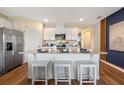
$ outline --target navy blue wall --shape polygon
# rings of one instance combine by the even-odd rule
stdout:
[[[124,20],[124,8],[121,9],[115,13],[106,18],[106,49],[107,47],[106,51],[108,52],[107,59],[107,61],[111,62],[111,63],[123,68],[124,68],[124,52],[117,51],[111,50],[109,50],[109,26],[116,23],[121,21]]]

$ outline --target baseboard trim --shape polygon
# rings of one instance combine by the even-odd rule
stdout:
[[[123,73],[124,73],[124,69],[119,67],[115,65],[110,63],[110,62],[105,61],[101,59],[99,60],[104,63],[105,63],[105,64],[110,66],[122,72]]]

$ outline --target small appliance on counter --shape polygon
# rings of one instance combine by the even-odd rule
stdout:
[[[90,51],[86,50],[88,49],[80,48],[80,53],[90,53]]]
[[[38,48],[37,53],[44,53],[49,52],[47,50],[43,49],[39,49]]]
[[[69,49],[58,49],[58,53],[69,53]]]

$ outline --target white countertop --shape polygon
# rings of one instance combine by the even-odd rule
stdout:
[[[30,50],[31,51],[25,51],[30,54],[30,53],[33,54],[96,54],[97,53],[98,55],[98,52],[82,52],[84,53],[78,52],[73,52],[65,53],[53,52],[46,52],[38,53],[37,51],[33,50],[34,51]]]
[[[78,52],[80,53],[76,52],[78,53],[74,52],[68,53],[63,53],[51,52],[45,52],[47,53],[43,52],[45,53],[32,52],[27,52],[27,53],[36,55],[34,54],[57,54],[61,55],[65,54],[63,55],[74,54],[99,54],[95,52],[89,53],[82,53]]]
[[[81,52],[76,51],[78,52],[74,51],[75,52],[72,51],[68,53],[62,53],[54,51],[52,52],[46,52],[38,53],[37,50],[38,49],[34,49],[30,50],[27,50],[26,53],[30,54],[101,54],[98,52],[93,52],[95,51],[91,52],[84,52],[83,53]]]

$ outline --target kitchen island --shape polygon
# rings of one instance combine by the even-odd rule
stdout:
[[[76,61],[79,60],[90,60],[96,63],[97,71],[97,79],[99,79],[99,53],[41,53],[31,52],[29,53],[28,54],[28,77],[30,80],[31,76],[31,67],[32,61],[39,60],[50,60],[50,62],[48,66],[48,79],[54,79],[54,72],[53,68],[54,60],[71,60],[72,64],[72,79],[75,79],[77,74],[77,66]],[[87,70],[85,70],[83,71],[87,73]]]

